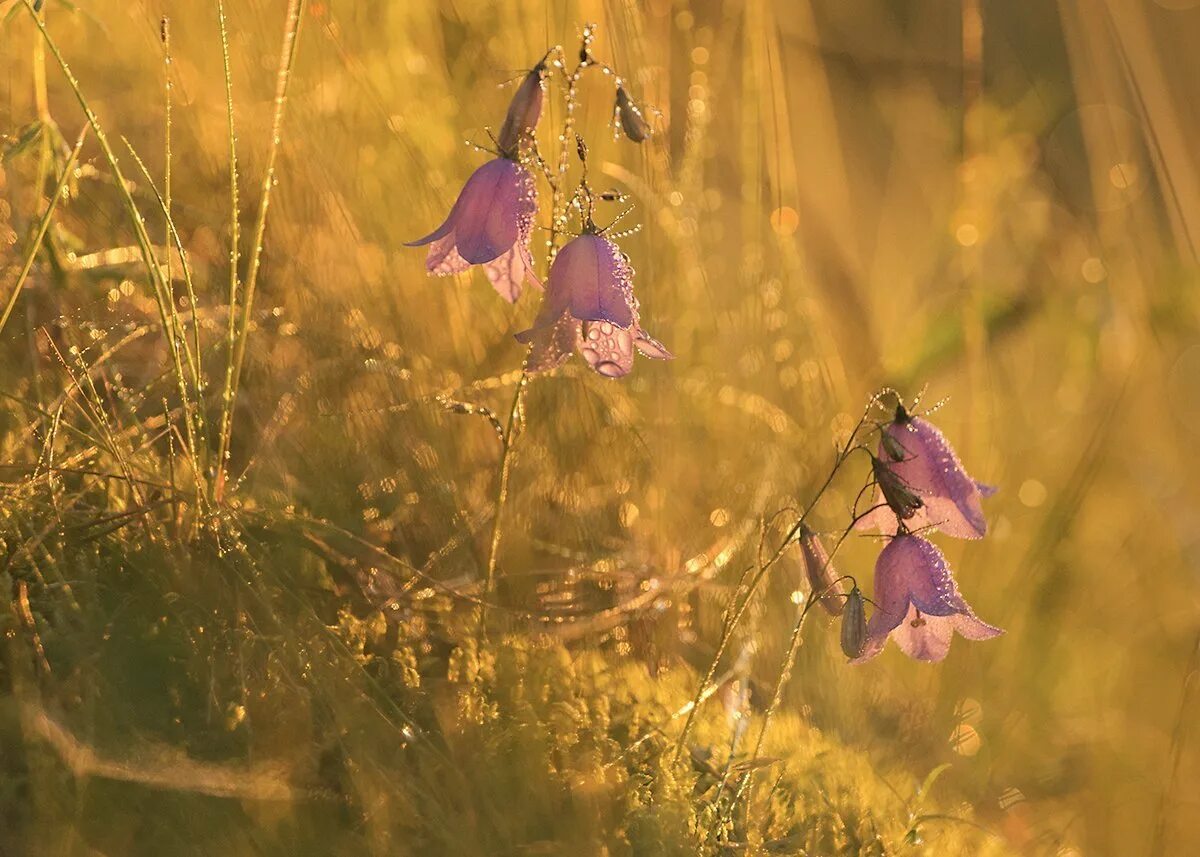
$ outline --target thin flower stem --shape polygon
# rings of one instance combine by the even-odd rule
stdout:
[[[506,503],[515,447],[523,426],[523,401],[529,378],[528,372],[523,369],[511,405],[506,429],[503,436],[503,442],[496,499],[496,507],[486,573],[483,601],[488,601],[491,597],[495,581],[499,550],[501,540],[503,511]],[[484,608],[480,608],[480,624],[483,625]]]
[[[740,603],[737,597],[742,589],[741,583],[723,617],[722,635],[703,681],[699,685],[686,721],[676,742],[674,761],[679,761],[687,737],[691,729],[705,689],[711,681],[739,623],[745,614],[759,586],[769,570],[775,565],[794,541],[801,528],[850,455],[863,447],[855,442],[880,394],[876,393],[870,398],[862,415],[847,439],[845,448],[839,452],[829,473],[808,505],[798,517],[770,558],[759,566]]]
[[[765,712],[749,761],[753,763],[760,755],[772,717],[782,702],[783,695],[792,672],[802,639],[802,632],[807,615],[815,604],[850,577],[843,575],[823,589],[811,591],[795,624],[774,690],[771,702]],[[855,515],[843,531],[831,549],[820,571],[824,572],[832,562],[840,548],[859,522],[880,507],[874,506],[861,513]],[[752,771],[746,771],[733,797],[732,806],[736,806],[750,781]]]

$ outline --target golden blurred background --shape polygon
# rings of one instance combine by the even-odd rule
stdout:
[[[739,571],[754,556],[760,517],[808,503],[870,393],[884,385],[946,403],[934,416],[975,477],[1001,488],[986,505],[991,532],[978,543],[937,538],[979,616],[1008,630],[998,641],[957,642],[942,665],[910,663],[893,647],[867,666],[847,667],[824,615],[811,617],[775,740],[862,782],[864,814],[948,764],[931,788],[939,803],[915,837],[770,839],[711,853],[895,853],[1006,853],[1067,855],[1191,854],[1200,849],[1199,568],[1200,238],[1200,1],[1080,0],[1019,4],[963,0],[410,0],[305,2],[241,392],[233,417],[231,510],[245,539],[210,551],[102,523],[135,507],[121,486],[42,478],[86,431],[112,430],[88,461],[116,470],[121,427],[130,426],[132,470],[177,484],[161,418],[174,394],[155,307],[110,168],[91,135],[2,339],[5,582],[13,591],[4,680],[5,772],[0,844],[3,854],[266,853],[694,853],[695,817],[650,847],[613,819],[646,796],[606,773],[520,832],[502,823],[509,797],[550,775],[511,748],[488,760],[514,769],[501,777],[460,746],[455,777],[416,764],[412,792],[450,794],[434,811],[409,794],[388,754],[412,738],[399,723],[423,704],[388,690],[393,680],[429,702],[454,756],[446,704],[482,722],[503,702],[449,703],[426,673],[474,669],[451,609],[429,618],[405,599],[480,590],[491,535],[499,445],[488,422],[444,406],[459,401],[507,414],[537,296],[503,304],[478,272],[441,281],[425,276],[423,252],[402,246],[436,227],[482,155],[469,146],[500,125],[514,82],[554,44],[573,54],[584,22],[597,24],[596,55],[622,73],[657,133],[640,147],[614,134],[611,81],[586,80],[575,121],[589,142],[593,183],[629,193],[642,231],[626,239],[645,326],[677,355],[613,383],[578,361],[530,383],[501,542],[497,598],[515,610],[548,610],[559,620],[506,631],[563,662],[536,675],[583,689],[548,714],[596,730],[597,758],[641,732],[597,713],[639,694],[663,694],[662,715],[689,698],[711,657]],[[216,3],[46,1],[45,23],[114,146],[154,243],[165,243],[154,195],[120,141],[126,137],[154,177],[164,176],[164,58],[159,18],[170,16],[174,219],[193,270],[209,379],[220,386],[230,245],[226,97]],[[8,152],[0,176],[0,292],[5,300],[84,114],[21,0],[0,2],[0,125]],[[227,2],[244,266],[269,147],[285,0]],[[750,659],[755,711],[768,699],[795,615],[796,566],[780,564],[731,647]],[[814,511],[813,526],[834,534],[844,526],[866,462],[854,460]],[[54,407],[100,361],[109,418]],[[839,554],[839,569],[868,580],[878,542],[854,537]],[[549,99],[540,145],[554,153],[564,106]],[[415,656],[374,674],[382,640]],[[201,766],[247,764],[236,788]],[[829,797],[792,805],[798,831]],[[388,562],[419,570],[423,583],[396,582]],[[186,633],[146,630],[176,611]],[[652,586],[667,596],[629,606]]]

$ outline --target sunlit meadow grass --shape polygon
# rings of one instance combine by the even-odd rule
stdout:
[[[392,2],[237,0],[180,4],[45,0],[43,37],[25,0],[0,1],[0,482],[0,626],[0,854],[1193,854],[1200,846],[1196,804],[1200,610],[1194,554],[1200,531],[1195,448],[1200,417],[1198,80],[1200,5],[1183,1],[1019,4],[862,2]],[[409,242],[436,226],[481,155],[524,73],[557,43],[571,55],[586,21],[598,23],[595,54],[621,72],[655,133],[639,146],[618,137],[611,80],[585,79],[574,121],[587,137],[592,184],[628,194],[643,229],[620,242],[635,268],[642,322],[677,355],[610,382],[573,360],[528,382],[506,492],[497,485],[524,349],[511,337],[537,314],[536,288],[510,307],[476,273],[431,280]],[[891,646],[869,664],[847,666],[835,622],[813,610],[757,759],[750,760],[807,587],[795,548],[781,553],[730,635],[722,624],[760,550],[760,522],[784,510],[765,538],[771,547],[818,492],[870,394],[885,385],[946,403],[935,416],[976,477],[996,485],[985,541],[938,539],[974,609],[1008,633],[988,642],[957,641],[942,664],[912,663]],[[867,463],[839,471],[806,522],[832,542],[848,521]],[[836,565],[867,587],[879,540],[848,537]],[[563,103],[549,99],[539,144],[553,150]],[[541,275],[548,229],[533,232]]]

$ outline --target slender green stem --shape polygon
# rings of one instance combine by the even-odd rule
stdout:
[[[506,430],[503,436],[503,442],[496,499],[496,506],[486,572],[484,597],[483,601],[488,601],[494,587],[502,529],[502,519],[508,493],[514,450],[523,427],[523,401],[529,378],[528,372],[523,369],[511,405]]]
[[[218,484],[223,483],[231,437],[231,418],[238,394],[265,236],[266,221],[275,179],[277,157],[282,134],[288,90],[296,57],[304,0],[290,0],[287,12],[284,37],[277,77],[271,135],[254,232],[237,336],[233,349],[224,402],[224,415],[218,449]]]
[[[740,584],[724,614],[721,638],[703,680],[699,685],[686,721],[676,742],[674,761],[679,761],[706,688],[712,680],[737,627],[747,611],[759,586],[769,570],[776,564],[793,541],[810,514],[831,484],[850,454],[861,447],[856,444],[856,439],[866,422],[878,396],[873,396],[851,433],[844,449],[839,452],[829,473],[808,505],[798,517],[770,558],[758,567],[740,602],[738,596],[743,588]]]
[[[823,597],[832,591],[848,578],[844,575],[823,589],[811,591],[794,626],[770,703],[766,710],[750,757],[751,769],[744,774],[734,795],[730,811],[730,815],[741,798],[752,776],[753,762],[759,758],[772,717],[782,702],[783,695],[795,664],[802,639],[802,632],[806,618],[813,606]],[[875,511],[879,507],[873,507],[860,514],[856,514],[840,535],[830,551],[816,578],[821,579],[823,573],[835,557],[843,544],[860,520]]]
[[[62,174],[48,203],[46,209],[27,249],[23,265],[19,272],[12,291],[0,317],[0,332],[3,330],[17,302],[34,263],[39,249],[51,223],[58,202],[64,194],[77,161],[89,126],[84,125],[76,143],[64,167]]]

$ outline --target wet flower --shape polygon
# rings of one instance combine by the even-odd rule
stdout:
[[[894,537],[881,553],[876,562],[874,585],[875,610],[867,624],[867,638],[861,653],[854,662],[859,663],[876,657],[890,636],[905,654],[917,660],[934,662],[946,658],[954,631],[968,639],[981,640],[1001,635],[1003,631],[979,620],[959,593],[951,572],[940,550],[930,542],[918,536],[905,533]]]
[[[821,606],[831,615],[837,616],[841,614],[845,605],[843,595],[837,584],[839,577],[831,562],[823,544],[817,535],[805,524],[800,524],[798,536],[802,561],[812,594],[819,595]]]
[[[953,537],[975,539],[985,536],[986,528],[981,499],[994,493],[995,489],[977,482],[968,476],[953,449],[939,430],[924,419],[908,415],[903,406],[898,406],[893,421],[883,429],[878,458],[873,459],[876,480],[880,486],[879,499],[884,505],[862,518],[857,526],[895,532],[901,519],[910,531],[929,525]]]
[[[501,153],[506,157],[513,159],[517,158],[522,140],[531,140],[534,134],[543,108],[545,86],[544,82],[546,67],[544,58],[535,68],[528,72],[515,93],[509,107],[497,141]]]
[[[632,370],[634,349],[654,359],[669,359],[674,355],[640,328],[638,305],[632,289],[633,271],[615,243],[595,232],[586,232],[565,245],[558,253],[551,267],[541,308],[531,328],[518,334],[517,339],[532,346],[528,364],[529,371],[545,371],[556,367],[568,358],[572,350],[578,350],[592,369],[608,377],[622,377]]]
[[[636,143],[644,142],[651,134],[651,127],[638,107],[629,96],[623,85],[617,84],[615,110],[621,127],[627,138]]]
[[[461,273],[473,265],[483,265],[488,278],[499,294],[510,302],[515,302],[525,280],[538,284],[529,250],[529,243],[537,207],[537,196],[533,177],[523,165],[507,157],[500,157],[481,166],[469,177],[444,223],[432,233],[405,246],[430,245],[426,265],[429,273],[440,276]]]

